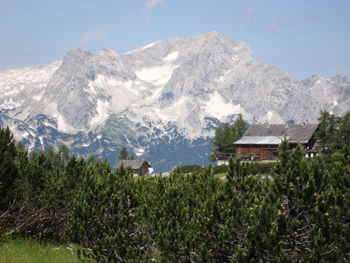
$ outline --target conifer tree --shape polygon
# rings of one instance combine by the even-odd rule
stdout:
[[[239,115],[234,124],[235,125],[233,125],[239,136],[242,137],[245,132],[246,131],[248,127],[248,123],[244,120],[242,114],[239,114]]]
[[[18,155],[15,142],[14,142],[12,133],[8,127],[4,128],[0,127],[0,211],[6,210],[10,204],[13,198],[11,194],[13,185],[15,181],[18,177],[18,170],[15,163],[15,160]]]
[[[120,150],[119,155],[119,160],[128,160],[129,158],[129,154],[126,148],[124,147]]]
[[[340,147],[343,147],[350,146],[350,112],[341,117],[338,117],[338,128],[336,133],[336,137],[339,138]]]
[[[325,110],[320,112],[320,116],[318,119],[320,123],[318,129],[316,133],[316,138],[318,139],[323,151],[327,152],[328,153],[332,153],[336,150],[337,142],[337,117]]]

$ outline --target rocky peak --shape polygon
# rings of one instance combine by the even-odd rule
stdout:
[[[68,66],[66,67],[79,65],[81,66],[85,66],[88,63],[90,59],[93,55],[94,54],[89,51],[85,51],[80,49],[71,49],[67,51],[64,56],[62,66]]]

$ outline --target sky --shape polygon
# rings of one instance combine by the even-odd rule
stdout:
[[[212,31],[217,31],[222,35],[235,41],[243,41],[250,45],[257,60],[278,67],[298,79],[303,79],[315,74],[330,77],[339,74],[350,77],[350,0],[208,0],[0,0],[0,70],[43,64],[62,59],[66,51],[72,48],[78,48],[95,52],[103,48],[110,48],[120,53],[132,50],[158,40],[170,38],[188,38],[194,35]]]

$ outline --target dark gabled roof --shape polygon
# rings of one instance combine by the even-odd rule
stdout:
[[[296,142],[304,143],[308,143],[311,138],[316,130],[319,124],[295,124],[291,125],[283,124],[265,124],[263,125],[251,125],[244,134],[242,138],[233,144],[262,144],[258,141],[266,141],[267,138],[272,138],[276,139],[276,143],[279,144],[277,139],[281,140],[285,135],[290,143],[298,143]]]
[[[119,168],[123,163],[123,165],[125,168],[128,167],[132,168],[133,170],[140,169],[145,163],[148,167],[152,167],[147,161],[143,160],[119,160],[117,164],[117,168]]]

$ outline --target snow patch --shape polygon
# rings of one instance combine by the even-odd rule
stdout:
[[[3,96],[7,96],[19,94],[19,91],[23,89],[16,89],[18,90],[13,90],[7,91],[7,92],[3,94]]]
[[[142,47],[142,50],[144,50],[148,48],[152,47],[156,44],[155,43],[156,42],[151,43],[147,45]]]
[[[100,74],[99,73],[96,77],[96,78],[93,82],[94,86],[95,86],[99,87],[104,88],[104,83],[106,82],[105,78],[106,80],[105,76],[104,76]]]
[[[20,106],[20,104],[14,101],[13,100],[12,98],[10,99],[4,103],[0,105],[0,108],[8,109],[12,109]]]
[[[154,110],[159,118],[162,122],[178,122],[178,124],[184,126],[184,119],[186,115],[187,117],[187,107],[184,105],[187,101],[188,99],[185,95],[178,100],[174,103],[170,105],[167,107],[158,108],[154,108]]]
[[[163,109],[158,108],[154,108],[154,110],[161,120],[166,122],[169,121],[176,121],[176,116],[173,114],[171,114],[170,116],[166,114],[165,115]]]
[[[111,86],[116,86],[118,82],[116,80],[112,79],[108,79],[107,83]]]
[[[179,51],[175,51],[171,53],[169,53],[165,58],[164,56],[163,61],[168,62],[172,62],[176,60],[179,54]]]
[[[88,142],[84,143],[80,146],[85,147],[89,147],[90,145],[90,143]]]
[[[64,118],[57,110],[58,109],[53,109],[55,110],[55,114],[52,114],[52,117],[56,120],[57,126],[57,130],[63,132],[70,133],[74,133],[78,130],[67,124]],[[53,110],[52,108],[51,110]]]
[[[185,102],[186,102],[187,98],[186,96],[182,96],[178,101],[171,105],[171,108],[173,108],[177,107],[181,105]]]
[[[128,55],[138,51],[141,51],[152,47],[159,41],[154,41],[156,42],[153,42],[140,48],[135,49],[124,53],[124,55]]]
[[[107,95],[112,98],[111,99],[111,103],[110,108],[114,113],[122,111],[126,109],[135,103],[139,103],[140,101],[139,94],[140,92],[134,84],[133,81],[126,81],[124,82],[118,81],[116,86],[115,87],[111,87],[107,90],[105,95]]]
[[[236,105],[231,103],[226,103],[221,95],[217,92],[212,96],[211,96],[210,100],[206,102],[205,107],[206,112],[211,116],[216,118],[222,121],[223,120],[225,116],[233,114],[244,113],[244,109],[242,108],[240,104]]]
[[[138,78],[144,81],[151,83],[155,85],[163,85],[167,83],[171,77],[173,70],[179,67],[179,65],[174,66],[168,64],[164,64],[164,65],[145,68],[143,68],[135,72]]]
[[[107,101],[97,100],[97,104],[96,108],[97,114],[91,119],[90,124],[91,127],[95,127],[101,124],[107,119],[108,115],[108,110],[109,102]]]
[[[88,86],[89,86],[90,93],[95,95],[96,97],[96,92],[95,88],[93,84],[93,82],[89,82]]]
[[[272,111],[268,111],[260,120],[262,122],[266,122],[270,124],[276,124],[283,123],[283,119],[281,117],[278,113]]]
[[[56,127],[52,124],[50,122],[44,121],[42,124],[48,127],[50,127],[56,129]]]
[[[58,131],[59,130],[65,132],[69,132],[69,129],[68,124],[67,126],[62,115],[57,115],[53,117],[57,118]]]
[[[43,136],[39,136],[39,138],[41,146],[42,148],[44,145],[44,137]]]
[[[145,150],[141,148],[137,149],[136,148],[136,153],[134,153],[138,156],[140,156],[144,154]]]
[[[40,101],[45,91],[42,91],[41,93],[35,96],[33,96],[33,99],[39,101]]]
[[[25,96],[29,99],[40,100],[42,94],[45,87],[55,71],[60,67],[62,61],[57,61],[51,63],[47,65],[32,67],[25,67],[21,68],[2,71],[0,73],[0,92],[3,98],[2,104],[0,107],[13,109],[21,105],[16,103],[19,102],[18,97]],[[37,96],[33,96],[34,93]]]
[[[116,81],[115,84],[115,86],[122,87],[127,90],[128,90],[133,93],[135,93],[133,94],[137,96],[139,95],[139,91],[136,89],[133,81],[123,81],[125,82],[120,81]]]

